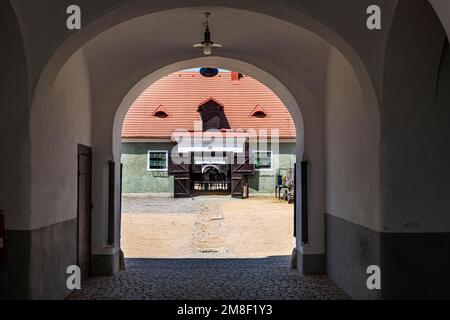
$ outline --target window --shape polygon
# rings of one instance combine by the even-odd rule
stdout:
[[[149,151],[148,154],[148,170],[153,171],[160,171],[167,170],[168,168],[168,151]]]
[[[251,116],[257,118],[265,118],[267,117],[267,113],[264,110],[260,105],[257,105],[250,115]]]
[[[267,116],[267,114],[266,113],[262,111],[258,111],[258,112],[253,113],[253,117],[258,118],[266,118]]]
[[[255,169],[260,170],[272,170],[272,152],[268,151],[270,152],[256,152],[254,153],[254,157]]]
[[[222,105],[211,97],[209,100],[201,104],[198,109],[200,113],[202,119],[203,125],[203,131],[227,129],[231,129],[230,125],[225,114],[223,105]]]
[[[164,119],[164,118],[168,118],[169,116],[166,112],[162,111],[159,111],[153,114],[153,116],[157,118]]]
[[[166,110],[163,105],[160,105],[152,114],[153,117],[164,119],[169,117],[169,113]]]

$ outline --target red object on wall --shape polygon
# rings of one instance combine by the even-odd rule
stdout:
[[[5,248],[6,242],[6,237],[5,226],[4,213],[1,209],[0,212],[0,261],[2,261],[6,259],[6,246]]]

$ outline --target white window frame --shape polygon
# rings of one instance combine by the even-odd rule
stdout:
[[[154,172],[168,172],[169,166],[169,152],[166,150],[148,150],[147,157],[147,171]],[[166,155],[166,168],[164,169],[151,169],[150,166],[150,154],[152,153],[165,153]]]
[[[274,159],[273,151],[253,151],[253,156],[256,161],[256,155],[259,153],[270,153],[270,161],[271,167],[269,168],[256,168],[256,163],[255,166],[255,170],[258,171],[273,171],[274,165],[273,161]]]

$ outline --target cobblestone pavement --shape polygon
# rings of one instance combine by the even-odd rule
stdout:
[[[349,298],[325,276],[303,276],[289,269],[290,257],[283,256],[257,259],[127,259],[127,271],[111,277],[99,277],[91,278],[83,285],[83,289],[72,294],[68,299],[73,300],[89,299],[96,300],[177,300],[181,299],[192,300],[297,300],[336,299],[347,299]]]
[[[228,196],[202,196],[190,198],[174,198],[153,196],[148,194],[123,194],[122,212],[127,213],[143,214],[166,213],[200,214],[208,205],[224,201],[231,201],[238,202],[243,200],[238,199],[234,199]]]

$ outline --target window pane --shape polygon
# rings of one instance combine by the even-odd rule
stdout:
[[[167,169],[167,153],[165,152],[150,152],[149,155],[149,169],[152,170],[163,170]]]
[[[258,169],[271,169],[272,165],[271,152],[257,152],[256,155],[255,168]]]

